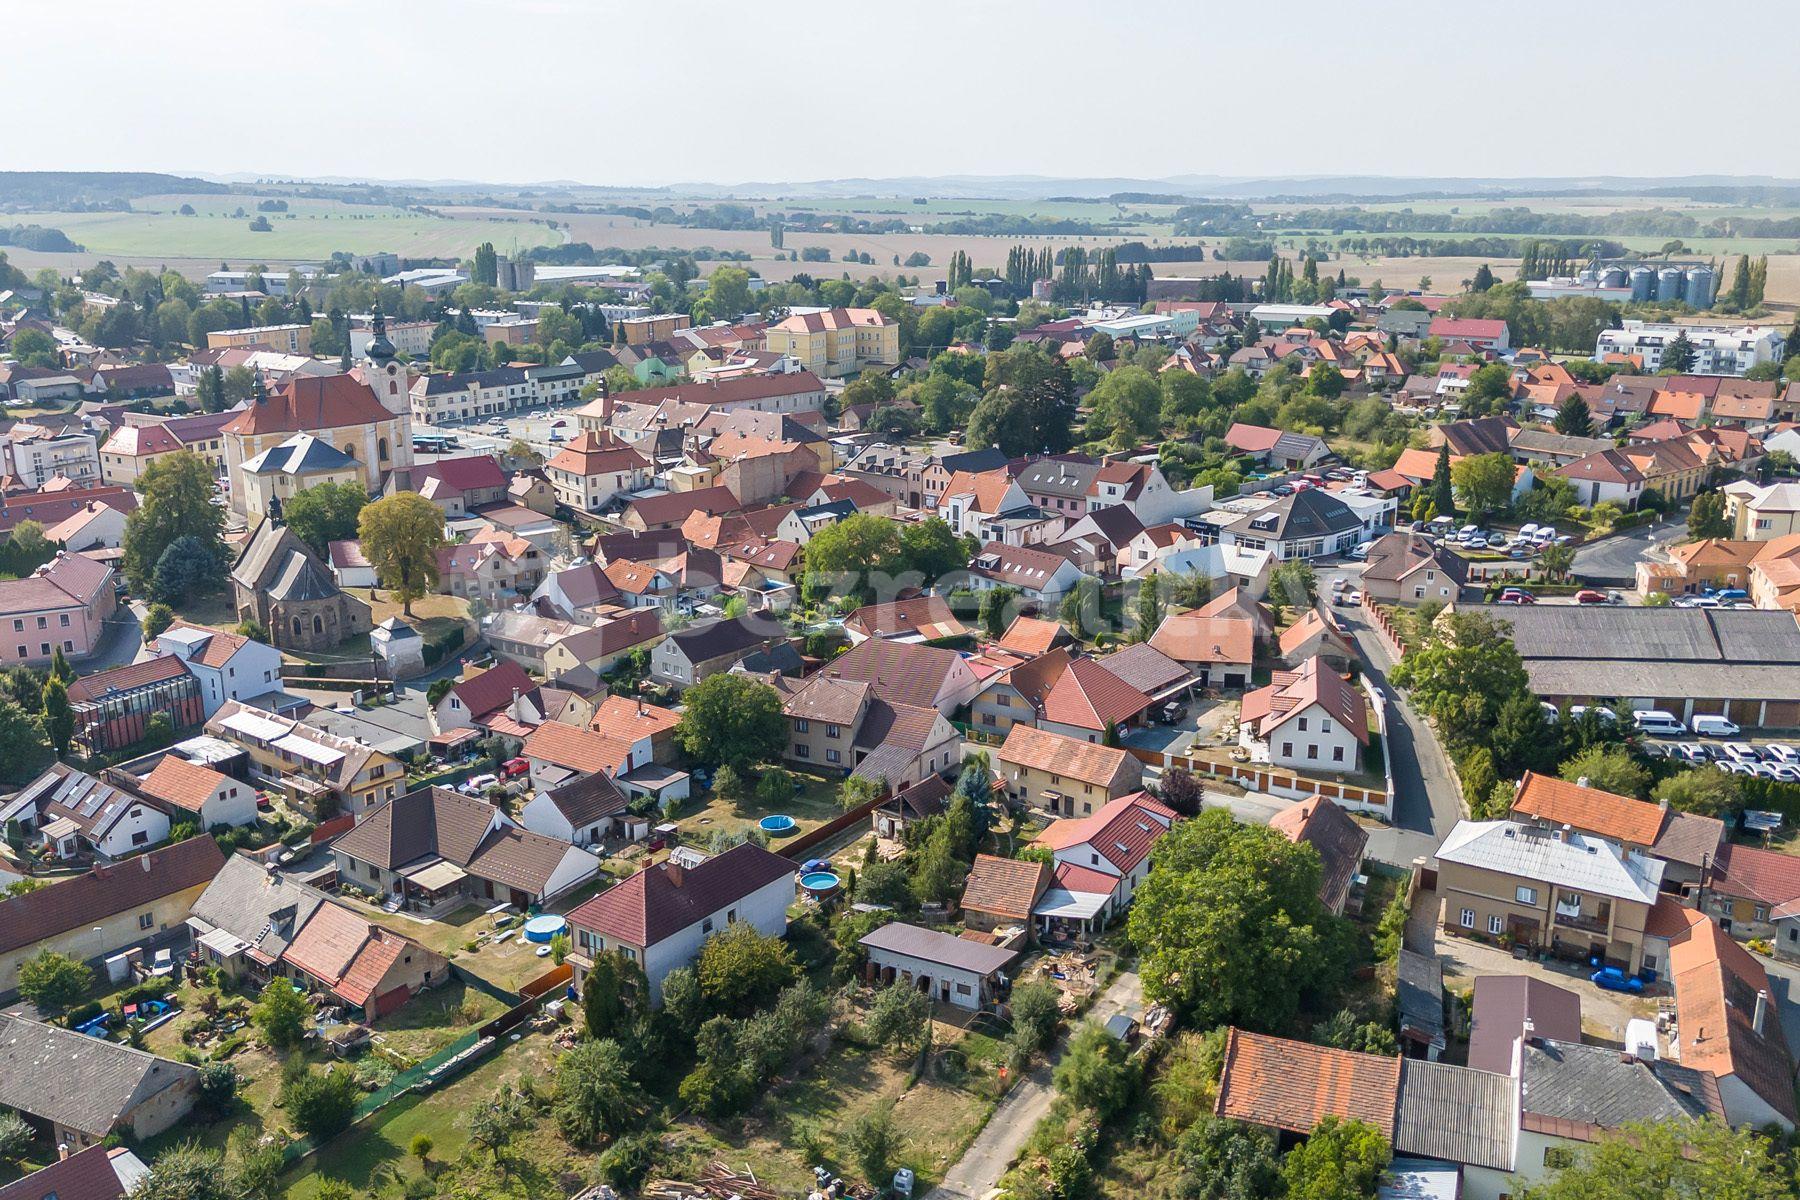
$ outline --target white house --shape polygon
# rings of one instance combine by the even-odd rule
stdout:
[[[1274,672],[1271,685],[1244,694],[1240,715],[1241,743],[1254,752],[1265,747],[1270,764],[1301,770],[1349,773],[1360,769],[1360,749],[1369,743],[1368,704],[1362,692],[1315,657],[1307,660],[1297,672]]]
[[[902,922],[890,922],[860,939],[872,970],[883,985],[903,984],[921,990],[934,1000],[976,1012],[997,999],[997,976],[1017,956],[1017,951]]]
[[[986,544],[969,565],[970,585],[977,592],[1007,586],[1017,589],[1023,599],[1053,609],[1084,577],[1084,573],[1069,560],[1057,554],[1033,548],[1008,545],[996,541]]]
[[[1189,544],[1181,548],[1155,555],[1123,572],[1128,579],[1159,573],[1174,576],[1199,575],[1214,582],[1214,593],[1221,593],[1233,587],[1241,588],[1251,598],[1259,599],[1266,593],[1275,555],[1270,549],[1237,544],[1216,544],[1201,546]]]
[[[219,826],[236,827],[254,824],[258,818],[256,789],[249,784],[222,774],[206,766],[170,754],[163,756],[137,787],[146,796],[167,806],[177,819],[191,819],[203,830],[211,830]]]
[[[795,864],[751,843],[742,843],[691,868],[664,862],[645,869],[578,906],[567,915],[574,934],[574,948],[567,961],[573,965],[577,990],[599,954],[618,952],[642,967],[655,1005],[661,1005],[663,981],[671,970],[693,964],[708,936],[744,921],[766,936],[783,936],[787,927],[787,910],[795,895]]]
[[[241,635],[178,621],[162,632],[147,650],[154,654],[169,654],[182,660],[200,683],[205,715],[210,719],[226,701],[245,701],[282,689],[281,653],[271,646]]]
[[[635,836],[648,828],[648,818],[633,818],[627,811],[629,798],[606,772],[595,772],[555,787],[535,789],[531,799],[520,809],[520,823],[528,830],[584,847],[590,847],[613,835]]]
[[[1131,902],[1136,888],[1149,873],[1151,848],[1172,826],[1177,814],[1141,790],[1115,798],[1087,817],[1055,819],[1036,840],[1052,854],[1053,883],[1033,913],[1046,931],[1059,922],[1086,932],[1099,929]]]
[[[1588,455],[1555,470],[1572,484],[1579,504],[1589,506],[1610,501],[1628,510],[1636,508],[1645,487],[1645,478],[1635,465],[1620,450],[1610,449]]]
[[[167,841],[172,824],[167,813],[152,802],[60,763],[55,763],[0,807],[0,829],[16,827],[59,858],[71,858],[86,845],[105,858],[117,858]]]

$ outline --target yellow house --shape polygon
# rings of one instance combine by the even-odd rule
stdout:
[[[194,903],[226,861],[210,836],[201,836],[155,849],[139,857],[95,868],[84,874],[52,883],[22,895],[0,900],[0,998],[16,991],[20,965],[46,951],[55,951],[83,961],[106,957],[183,926]]]
[[[222,428],[226,461],[231,478],[231,508],[242,515],[248,512],[241,470],[247,462],[303,433],[311,435],[355,461],[355,476],[373,496],[380,494],[389,474],[412,466],[410,397],[396,382],[392,397],[378,397],[374,388],[353,373],[313,377],[297,376],[272,395],[259,395]]]
[[[589,673],[596,677],[607,674],[637,647],[650,651],[665,638],[660,607],[650,606],[601,614],[600,624],[556,641],[545,649],[543,656],[543,674],[551,683],[566,680],[577,684],[586,680]]]
[[[839,308],[792,315],[766,330],[766,348],[772,353],[793,356],[804,369],[822,377],[839,377],[858,374],[866,368],[892,368],[900,363],[900,325],[877,311],[869,308]]]
[[[1657,492],[1666,500],[1673,502],[1686,500],[1696,494],[1706,482],[1710,469],[1701,457],[1678,439],[1625,446],[1623,453],[1644,477],[1646,489]]]
[[[207,345],[209,349],[245,349],[266,347],[284,353],[300,355],[311,355],[311,325],[285,324],[212,331],[207,332]]]
[[[243,491],[239,499],[247,515],[254,520],[270,514],[272,501],[285,506],[298,494],[327,483],[356,483],[364,481],[364,472],[357,460],[311,434],[296,434],[275,447],[258,454],[241,464],[235,486]]]
[[[251,760],[251,781],[282,793],[288,802],[319,819],[340,813],[358,815],[406,790],[406,768],[399,758],[361,742],[329,734],[284,717],[228,700],[206,724],[205,731],[245,749]]]
[[[1731,483],[1723,488],[1727,519],[1733,523],[1733,538],[1757,541],[1766,541],[1800,532],[1800,483],[1778,482],[1763,486],[1745,480]]]

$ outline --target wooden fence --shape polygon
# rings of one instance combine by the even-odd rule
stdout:
[[[801,861],[810,850],[859,823],[868,822],[872,814],[888,797],[884,795],[856,807],[814,829],[770,847],[775,852],[795,861]]]

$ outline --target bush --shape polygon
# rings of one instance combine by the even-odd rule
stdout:
[[[869,1185],[878,1189],[885,1188],[893,1161],[900,1147],[900,1134],[893,1120],[893,1105],[891,1101],[877,1106],[861,1114],[844,1133],[844,1147],[854,1159]]]
[[[226,1062],[206,1062],[198,1068],[196,1108],[204,1116],[218,1117],[229,1110],[242,1080],[235,1068]]]
[[[602,1180],[616,1189],[633,1193],[637,1192],[655,1164],[659,1140],[654,1134],[638,1133],[622,1137],[613,1142],[597,1159],[597,1169]]]
[[[1056,1089],[1076,1104],[1092,1109],[1103,1122],[1120,1113],[1131,1100],[1137,1086],[1137,1071],[1127,1058],[1123,1043],[1100,1026],[1089,1023],[1084,1025],[1070,1040],[1067,1052],[1057,1066],[1053,1077]]]
[[[335,1066],[326,1071],[313,1071],[302,1066],[284,1080],[280,1093],[281,1105],[298,1131],[318,1142],[326,1141],[349,1126],[361,1093],[355,1072],[347,1066]]]
[[[49,1012],[59,1012],[72,1006],[83,997],[93,982],[93,971],[78,960],[55,951],[46,950],[19,966],[18,991],[22,996],[40,1009]]]

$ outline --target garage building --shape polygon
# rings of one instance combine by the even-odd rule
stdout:
[[[882,986],[897,982],[912,984],[935,1000],[971,1010],[979,1010],[995,1002],[1000,973],[1015,957],[1015,951],[897,921],[881,927],[862,938],[860,943],[868,955],[869,975]]]

